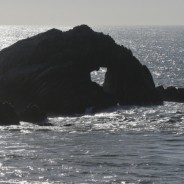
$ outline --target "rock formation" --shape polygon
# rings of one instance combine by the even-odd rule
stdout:
[[[141,105],[158,104],[162,103],[158,90],[156,89],[150,72],[147,67],[141,64],[133,55],[131,51],[123,46],[117,45],[111,37],[102,33],[95,32],[86,25],[82,25],[65,32],[56,29],[52,29],[48,31],[20,41],[7,48],[3,49],[0,53],[0,101],[7,101],[11,102],[19,113],[25,109],[28,104],[32,103],[36,104],[47,113],[52,114],[65,114],[84,113],[87,108],[92,107],[95,112],[107,107],[118,104],[123,105]],[[102,87],[91,81],[90,72],[98,69],[105,66],[107,70],[104,83]]]
[[[2,103],[1,101],[0,106],[0,126],[4,125],[8,126],[6,125],[19,125],[19,119],[15,111],[13,106],[12,105],[12,104],[6,102]]]
[[[21,113],[23,114],[20,114],[20,117],[21,121],[29,122],[40,126],[51,126],[53,125],[49,123],[47,117],[46,113],[45,113],[35,104],[29,104],[26,109]]]
[[[178,102],[184,102],[184,88],[178,88],[171,86],[170,86],[165,89],[164,88],[163,86],[158,86],[157,89],[158,90],[163,101]]]

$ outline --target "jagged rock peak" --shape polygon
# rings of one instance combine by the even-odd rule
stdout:
[[[81,25],[74,27],[73,28],[66,31],[63,31],[65,32],[69,32],[67,31],[74,33],[72,32],[80,33],[82,34],[86,32],[87,33],[92,33],[94,32],[89,26],[82,24],[84,25]],[[48,30],[44,33],[40,33],[41,35],[45,34],[48,35],[59,34],[63,33],[63,32],[62,30],[55,28],[53,28]]]
[[[95,32],[87,25],[84,24],[82,25],[77,26],[72,29],[74,31],[85,32],[89,32],[87,31],[91,32]]]
[[[49,29],[49,30],[45,32],[50,33],[54,33],[52,34],[58,33],[62,33],[62,30],[57,29],[55,28],[51,28],[53,29]]]

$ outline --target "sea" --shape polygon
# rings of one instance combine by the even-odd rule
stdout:
[[[0,183],[7,184],[97,184],[180,184],[184,183],[184,103],[164,102],[164,105],[148,106],[144,107],[138,106],[124,106],[112,107],[96,114],[86,113],[75,117],[49,117],[49,121],[55,125],[51,127],[43,127],[26,122],[21,122],[20,126],[0,126]],[[111,36],[117,43],[125,46],[131,49],[134,55],[139,59],[141,63],[147,65],[153,76],[156,86],[162,85],[165,87],[169,86],[184,87],[184,26],[93,26],[94,30]],[[27,38],[54,27],[65,31],[72,28],[67,26],[0,26],[0,50],[22,39]],[[102,85],[104,80],[105,68],[100,68],[100,70],[91,73],[91,79]]]

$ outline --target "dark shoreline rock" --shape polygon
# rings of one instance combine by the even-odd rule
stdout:
[[[162,86],[158,86],[157,89],[163,101],[176,102],[184,103],[184,88],[178,88],[171,86],[167,87],[166,89]]]
[[[20,114],[20,120],[23,121],[28,122],[41,126],[52,126],[52,124],[48,123],[48,121],[47,114],[40,109],[36,104],[29,104],[22,114]]]
[[[19,125],[19,118],[15,111],[15,110],[12,104],[11,104],[7,102],[0,102],[0,126],[16,125]]]
[[[0,101],[10,101],[15,107],[16,112],[20,114],[24,111],[29,104],[36,104],[47,114],[72,115],[78,113],[83,114],[87,108],[93,107],[94,112],[119,104],[122,105],[147,105],[162,104],[162,100],[159,92],[156,88],[151,74],[148,68],[140,63],[136,57],[134,57],[131,51],[123,46],[118,45],[111,37],[94,31],[86,25],[82,25],[65,32],[55,29],[50,30],[27,39],[21,40],[7,48],[0,51]],[[91,81],[90,72],[106,66],[107,70],[103,87]]]

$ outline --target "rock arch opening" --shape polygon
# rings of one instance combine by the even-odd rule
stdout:
[[[103,85],[105,78],[105,73],[106,75],[107,68],[104,67],[100,67],[98,71],[96,70],[91,72],[90,75],[91,77],[91,81],[95,82],[101,86],[103,86]]]

